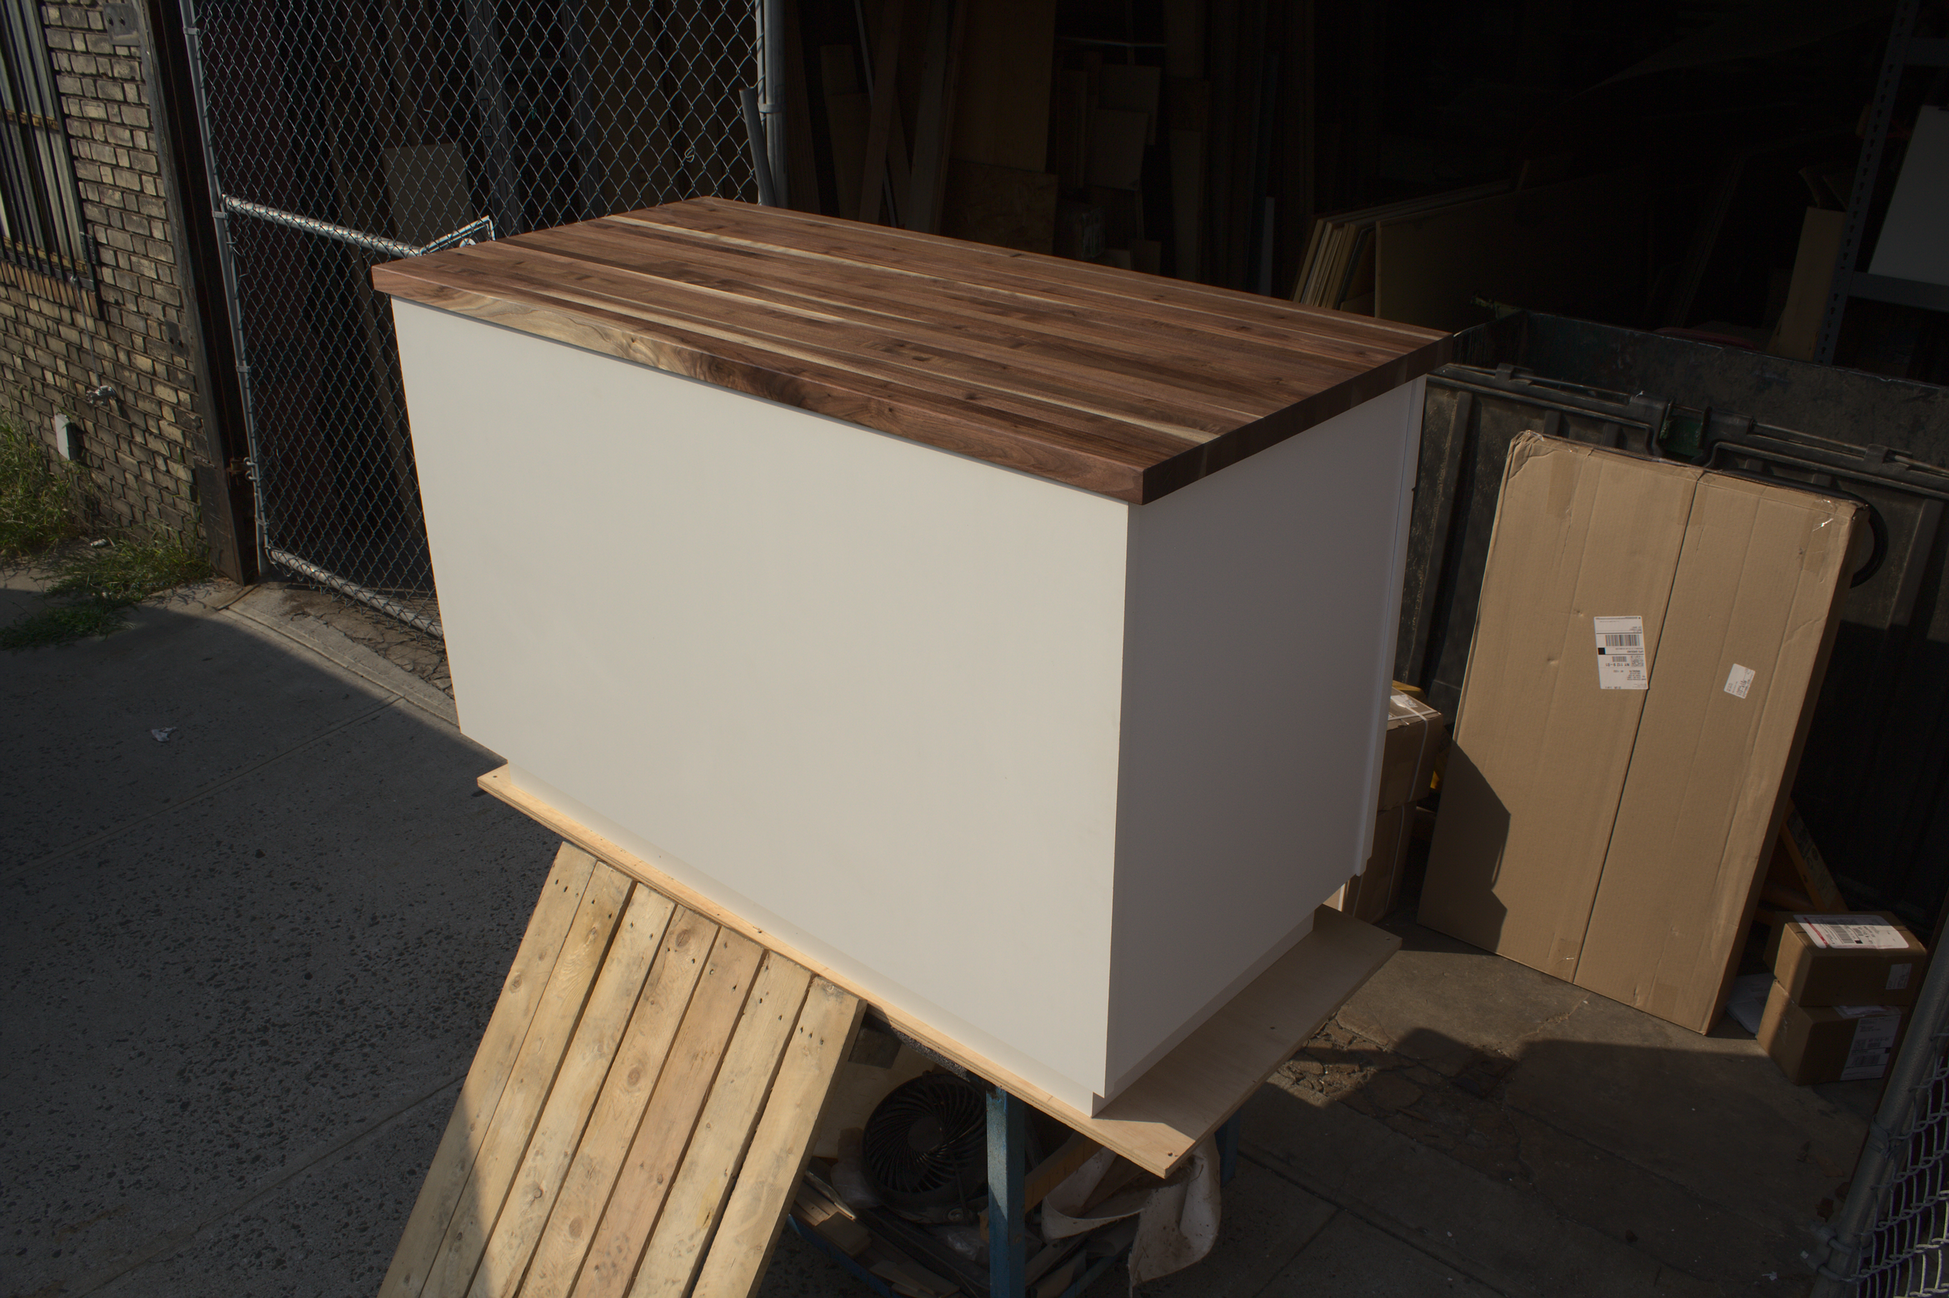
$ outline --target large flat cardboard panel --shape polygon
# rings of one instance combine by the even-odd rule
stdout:
[[[1670,588],[1700,471],[1526,433],[1512,445],[1493,531],[1466,683],[1457,714],[1419,917],[1425,925],[1567,980],[1575,971],[1645,700],[1643,690],[1599,688],[1594,617],[1642,617],[1648,663],[1655,673]]]
[[[1708,473],[1699,483],[1676,570],[1655,664],[1575,978],[1577,984],[1703,1033],[1718,1015],[1756,902],[1762,850],[1774,842],[1837,621],[1834,616],[1845,582],[1855,504],[1728,476]]]

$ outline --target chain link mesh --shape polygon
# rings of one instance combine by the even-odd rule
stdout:
[[[210,147],[230,236],[264,548],[275,564],[437,633],[438,614],[389,305],[369,287],[371,266],[445,240],[484,217],[498,237],[705,194],[757,198],[738,94],[758,81],[758,12],[753,0],[199,0],[194,15]]]
[[[1918,1298],[1949,1293],[1949,1060],[1943,1049],[1944,1024],[1915,1025],[1910,1032],[1931,1029],[1932,1064],[1909,1102],[1908,1119],[1889,1137],[1890,1160],[1877,1188],[1874,1226],[1865,1234],[1853,1292],[1864,1298]]]

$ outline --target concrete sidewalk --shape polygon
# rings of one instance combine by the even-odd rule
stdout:
[[[139,608],[133,628],[101,640],[0,658],[6,800],[0,871],[9,898],[0,931],[14,986],[0,1023],[0,1295],[362,1295],[376,1291],[556,845],[548,835],[473,787],[499,760],[458,734],[446,696],[274,590],[211,587]],[[1695,1036],[1406,925],[1407,948],[1247,1110],[1243,1170],[1226,1197],[1224,1235],[1211,1259],[1145,1291],[1170,1295],[1803,1293],[1805,1227],[1849,1173],[1874,1084],[1816,1092],[1788,1086],[1748,1038]],[[857,1284],[787,1235],[763,1290],[770,1295],[853,1295]],[[0,620],[30,601],[32,581],[16,573],[0,593]],[[1102,1298],[1123,1288],[1118,1271],[1096,1288]]]

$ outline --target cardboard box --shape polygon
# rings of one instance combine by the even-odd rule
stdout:
[[[1415,808],[1411,805],[1401,805],[1381,811],[1378,815],[1373,849],[1362,873],[1354,876],[1325,904],[1368,923],[1377,923],[1391,913],[1399,895],[1403,865],[1412,836],[1410,832]]]
[[[1901,1041],[1905,1015],[1901,1007],[1873,1005],[1828,1007],[1803,1007],[1792,1002],[1785,987],[1776,981],[1769,996],[1758,1036],[1760,1044],[1795,1084],[1805,1085],[1824,1082],[1879,1079],[1884,1076]]]
[[[1927,965],[1927,948],[1892,915],[1884,913],[1800,915],[1774,929],[1768,945],[1767,962],[1793,1002],[1806,1007],[1874,1004],[1905,1007],[1915,1003]]]
[[[1834,633],[1857,506],[1807,492],[1526,433],[1512,445],[1492,538],[1419,918],[1429,926],[1703,1033],[1717,1018],[1755,902],[1762,854],[1775,838]]]
[[[1384,811],[1418,802],[1430,792],[1437,759],[1447,743],[1447,719],[1437,710],[1397,689],[1390,696],[1385,736],[1378,808]]]

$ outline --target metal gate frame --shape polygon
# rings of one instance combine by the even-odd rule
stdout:
[[[258,573],[271,564],[439,638],[444,635],[439,620],[280,545],[266,502],[264,444],[246,334],[247,303],[242,291],[237,240],[231,218],[238,215],[390,258],[415,257],[519,232],[519,217],[509,220],[513,183],[504,146],[509,138],[504,121],[507,95],[496,39],[497,0],[473,0],[465,7],[474,78],[494,89],[484,93],[496,129],[487,183],[492,193],[488,212],[420,246],[255,201],[226,191],[217,153],[198,0],[178,0],[187,55],[188,87],[208,202],[236,382],[246,453],[241,466],[249,483]],[[756,86],[743,91],[738,112],[747,130],[748,160],[762,203],[786,204],[784,0],[751,0],[749,12],[755,21],[752,48]],[[504,213],[498,231],[494,212]]]

